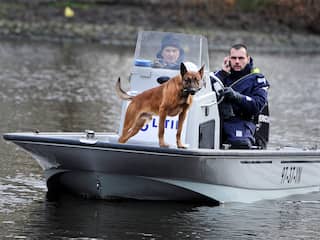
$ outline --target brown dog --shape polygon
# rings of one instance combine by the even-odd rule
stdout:
[[[121,99],[127,100],[131,100],[126,113],[122,134],[119,139],[119,143],[124,143],[131,137],[138,133],[138,132],[144,125],[148,121],[152,119],[152,115],[159,115],[159,129],[158,134],[160,147],[168,147],[164,140],[164,129],[166,116],[175,116],[179,114],[178,125],[176,136],[177,148],[186,148],[181,142],[181,137],[182,127],[188,110],[192,102],[192,97],[197,91],[201,89],[203,75],[204,69],[203,65],[199,71],[187,71],[186,66],[181,62],[180,70],[180,74],[170,79],[166,82],[158,86],[145,91],[135,96],[131,96],[121,89],[120,84],[120,77],[117,82],[116,87],[117,93]]]

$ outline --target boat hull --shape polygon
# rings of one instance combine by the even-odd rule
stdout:
[[[319,190],[320,184],[320,151],[291,150],[225,150],[161,148],[154,146],[116,143],[117,136],[109,134],[96,134],[96,140],[85,140],[81,134],[68,135],[60,134],[5,134],[4,138],[15,143],[30,153],[44,170],[49,191],[63,189],[83,196],[106,199],[125,198],[144,200],[209,200],[221,202],[252,202],[264,199],[273,199],[295,194],[302,194]]]
[[[319,186],[313,186],[293,188],[263,189],[251,189],[195,182],[191,182],[186,180],[177,180],[158,178],[153,178],[137,176],[133,176],[114,174],[107,174],[96,172],[81,172],[74,171],[70,172],[65,172],[60,175],[55,175],[47,182],[50,193],[53,198],[66,191],[80,196],[85,198],[89,198],[111,200],[127,199],[142,200],[171,201],[204,202],[211,202],[216,204],[221,203],[236,202],[251,203],[257,201],[268,199],[276,199],[293,195],[304,194],[319,191]],[[54,181],[57,186],[50,184],[54,178]]]

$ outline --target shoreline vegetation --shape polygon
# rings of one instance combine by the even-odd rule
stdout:
[[[172,1],[168,0],[81,0],[68,1],[48,0],[3,0],[0,4],[0,38],[13,39],[11,38],[38,40],[59,41],[92,42],[134,47],[136,40],[137,32],[142,30],[166,31],[198,34],[202,34],[208,38],[210,50],[227,50],[234,42],[242,42],[250,46],[253,51],[261,52],[306,53],[320,53],[320,2],[311,0],[183,0]]]

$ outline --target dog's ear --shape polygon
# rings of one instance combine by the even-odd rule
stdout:
[[[181,76],[183,77],[187,71],[187,69],[183,62],[181,62],[180,69]]]
[[[201,77],[202,80],[204,72],[205,65],[204,65],[198,70],[200,71],[198,71]]]

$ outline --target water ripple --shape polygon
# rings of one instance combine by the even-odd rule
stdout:
[[[10,177],[0,178],[0,212],[8,213],[13,212],[21,207],[25,207],[29,203],[36,200],[43,200],[44,194],[46,191],[46,186],[42,176],[32,175],[26,176],[22,174],[19,174],[14,177]]]

